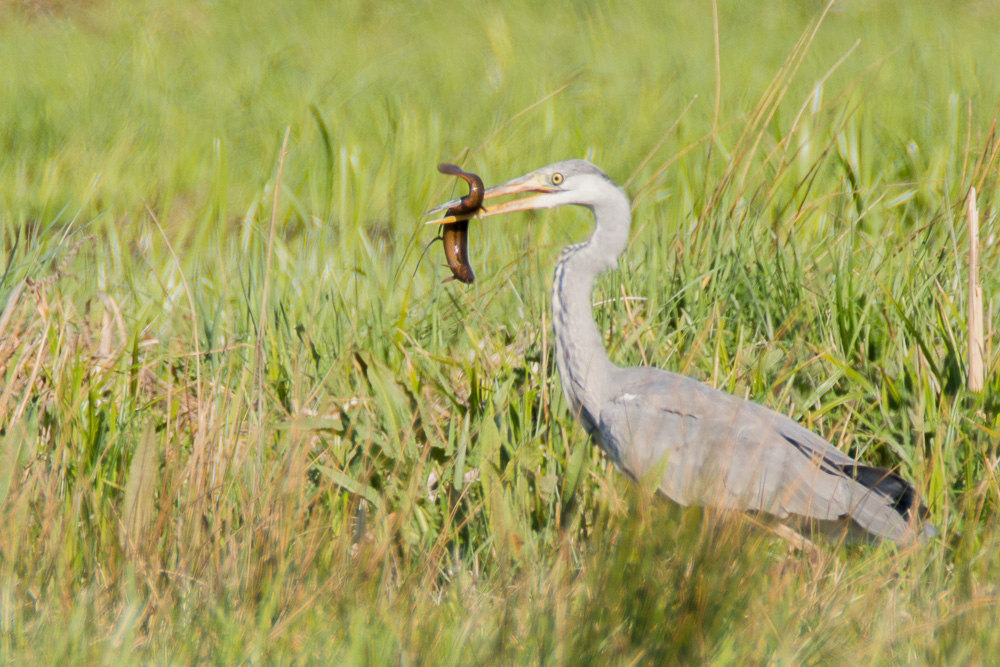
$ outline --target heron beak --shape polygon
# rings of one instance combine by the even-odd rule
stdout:
[[[517,195],[531,193],[537,193],[532,196],[510,200],[490,206],[484,206],[474,213],[459,215],[452,215],[426,222],[427,226],[445,224],[472,219],[478,219],[517,211],[549,207],[544,201],[546,195],[560,191],[559,187],[554,187],[545,181],[543,176],[536,174],[529,174],[488,189],[484,193],[484,201],[510,195]],[[431,209],[428,213],[433,213],[459,205],[460,199],[455,199]]]

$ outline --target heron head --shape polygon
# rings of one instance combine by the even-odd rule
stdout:
[[[455,216],[430,221],[426,224],[440,224],[473,218],[481,218],[523,210],[550,208],[571,204],[592,207],[598,204],[609,187],[617,191],[617,187],[599,168],[584,160],[574,159],[551,164],[486,190],[484,194],[484,201],[510,195],[529,195],[518,199],[511,199],[498,204],[484,205],[477,213]],[[460,200],[456,199],[439,205],[429,212],[435,212],[456,206]]]

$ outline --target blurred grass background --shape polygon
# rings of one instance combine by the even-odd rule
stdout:
[[[386,663],[755,661],[828,662],[988,661],[1000,646],[997,451],[996,256],[1000,10],[995,3],[838,3],[824,16],[821,2],[719,3],[719,97],[710,3],[262,3],[92,0],[0,3],[0,424],[0,657],[14,662],[289,662]],[[666,506],[631,487],[606,465],[565,410],[549,347],[547,287],[558,248],[587,234],[583,212],[539,213],[472,228],[475,286],[440,283],[447,273],[420,216],[455,190],[433,164],[458,160],[492,184],[570,156],[587,157],[625,187],[634,198],[633,240],[620,270],[599,281],[595,312],[616,362],[669,367],[786,412],[864,461],[896,467],[921,490],[942,536],[920,551],[832,546],[822,559],[797,554],[750,522]],[[987,382],[981,395],[965,391],[965,199],[971,184],[980,192]]]

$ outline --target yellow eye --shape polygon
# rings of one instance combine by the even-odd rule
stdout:
[[[554,173],[551,177],[551,182],[555,185],[560,185],[563,181],[563,175],[560,173]]]

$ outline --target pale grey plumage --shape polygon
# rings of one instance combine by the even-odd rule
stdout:
[[[894,473],[862,465],[791,420],[767,408],[711,388],[691,378],[650,367],[619,368],[609,360],[591,310],[592,289],[595,276],[617,265],[617,258],[626,247],[631,219],[630,203],[625,193],[595,166],[581,159],[555,163],[487,191],[487,196],[525,192],[540,193],[521,204],[509,202],[487,210],[483,215],[530,208],[549,208],[570,204],[590,208],[596,225],[588,241],[565,248],[555,268],[551,304],[558,371],[569,407],[614,463],[634,479],[657,475],[659,491],[678,503],[767,512],[782,518],[799,518],[821,522],[852,522],[871,535],[906,543],[934,534],[916,515],[921,509],[911,486]]]

